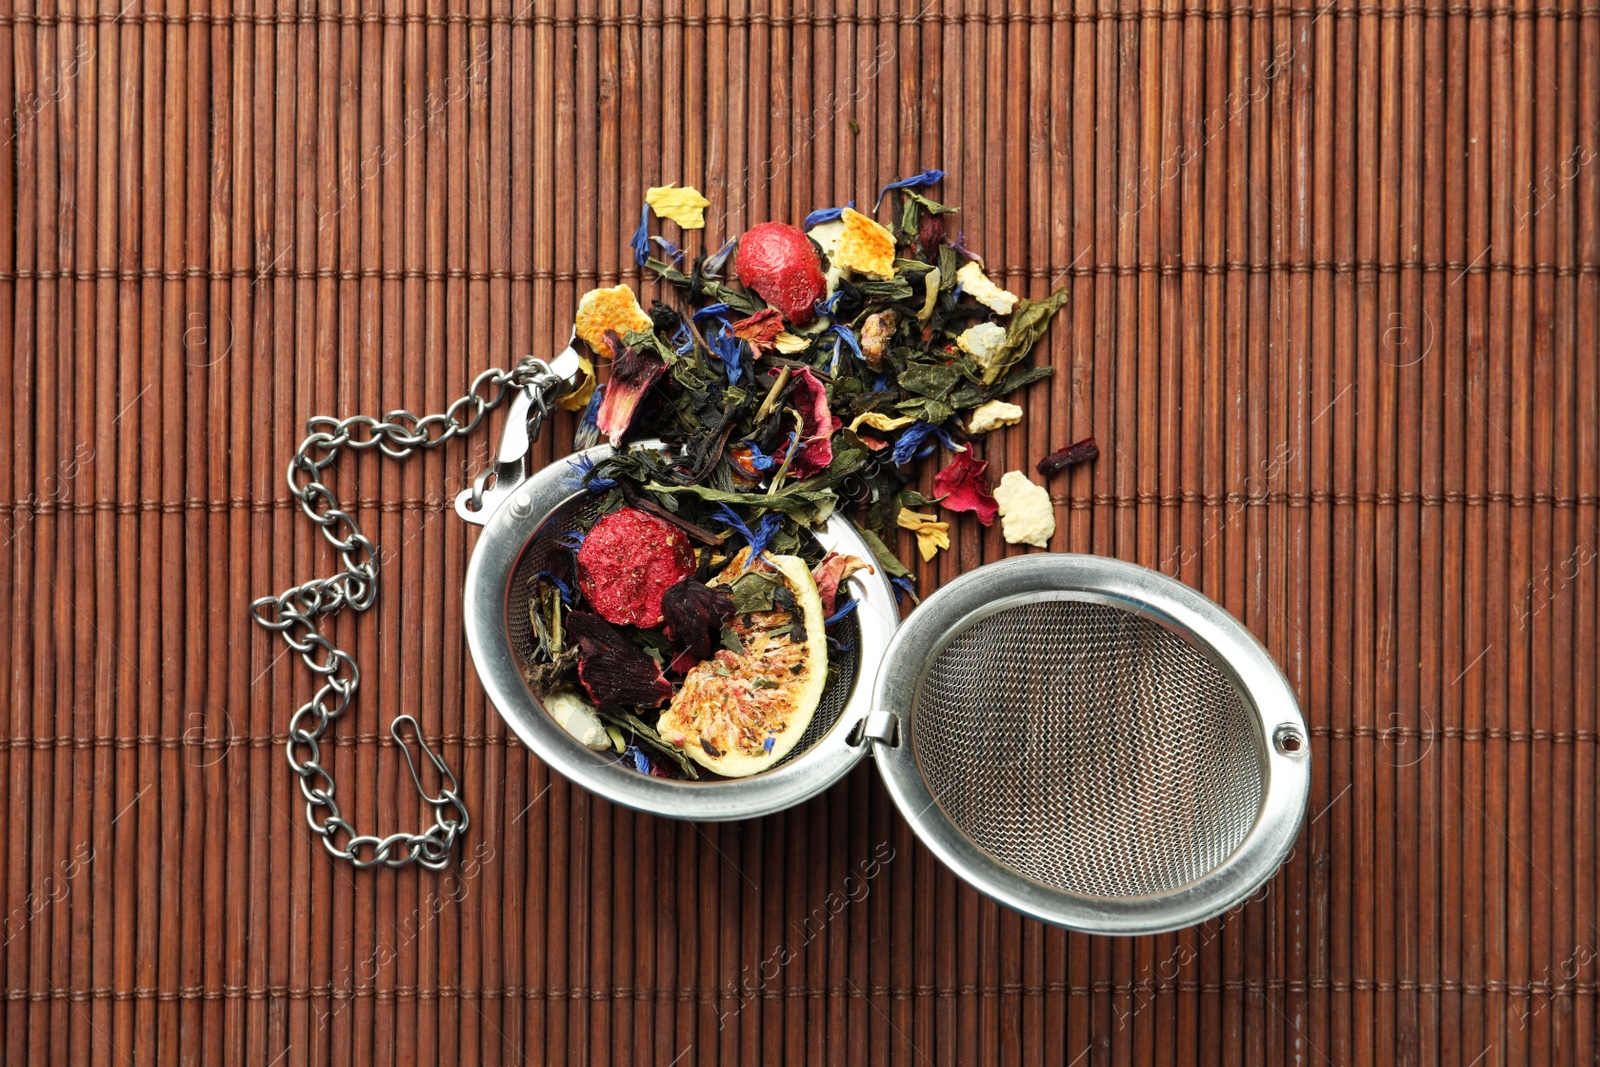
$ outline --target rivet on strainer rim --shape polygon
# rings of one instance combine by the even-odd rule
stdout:
[[[1028,555],[978,567],[931,594],[902,625],[892,589],[881,572],[852,578],[859,606],[837,678],[796,752],[769,771],[745,779],[692,782],[649,777],[580,744],[545,713],[519,669],[528,653],[526,576],[541,567],[552,543],[598,500],[580,487],[571,462],[559,462],[521,482],[498,485],[503,503],[467,518],[486,523],[466,573],[464,617],[471,657],[492,702],[521,740],[564,776],[614,802],[663,816],[713,821],[750,818],[785,809],[821,793],[871,751],[893,799],[924,843],[968,883],[1004,904],[1041,920],[1089,933],[1138,934],[1180,929],[1221,914],[1246,899],[1277,870],[1298,832],[1310,786],[1310,746],[1292,691],[1260,643],[1218,605],[1173,579],[1130,563],[1079,554]],[[870,550],[851,523],[836,515],[814,533],[822,548],[870,558]],[[597,461],[611,452],[603,445],[584,454]]]

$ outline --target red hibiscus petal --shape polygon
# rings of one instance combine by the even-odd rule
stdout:
[[[987,526],[992,524],[998,512],[998,506],[990,488],[986,473],[987,461],[975,460],[970,451],[957,454],[954,460],[936,475],[934,482],[934,495],[943,497],[939,504],[947,510],[960,512],[967,511],[976,513],[980,521]]]
[[[843,424],[830,413],[824,385],[809,368],[803,367],[794,371],[791,378],[792,385],[791,400],[804,419],[802,444],[790,467],[789,475],[798,481],[826,470],[833,460],[831,437]]]
[[[782,315],[774,308],[768,308],[731,324],[735,336],[747,341],[762,351],[770,351],[778,334],[783,331],[784,325]]]

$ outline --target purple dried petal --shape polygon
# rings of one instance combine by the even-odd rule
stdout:
[[[734,615],[734,605],[731,597],[724,590],[714,589],[688,576],[668,588],[662,597],[662,607],[665,618],[664,630],[668,637],[679,644],[698,662],[709,659],[715,649],[722,627]]]
[[[566,619],[567,632],[579,645],[579,678],[592,699],[600,706],[633,706],[656,707],[670,697],[672,689],[657,663],[627,639],[622,632],[597,614],[575,610]]]
[[[1097,459],[1099,454],[1096,442],[1093,437],[1089,437],[1050,454],[1038,461],[1036,468],[1039,474],[1048,477],[1072,466]]]

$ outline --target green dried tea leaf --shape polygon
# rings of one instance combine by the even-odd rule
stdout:
[[[898,558],[870,528],[861,528],[859,531],[871,550],[878,563],[889,577],[906,577],[910,572]]]
[[[984,373],[983,384],[992,384],[1016,362],[1029,352],[1046,331],[1053,316],[1066,303],[1069,294],[1068,287],[1062,285],[1043,301],[1035,302],[1020,297],[1008,323],[1006,337],[995,358]]]

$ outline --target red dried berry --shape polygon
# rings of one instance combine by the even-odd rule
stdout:
[[[815,317],[814,304],[826,295],[826,285],[817,252],[801,229],[784,223],[768,222],[753,227],[740,238],[734,269],[742,285],[755,292],[794,325],[803,326]]]
[[[608,621],[617,625],[657,626],[663,622],[662,595],[667,589],[695,571],[695,557],[686,534],[671,524],[636,508],[622,508],[600,519],[588,533],[577,555],[579,585],[595,611]]]

